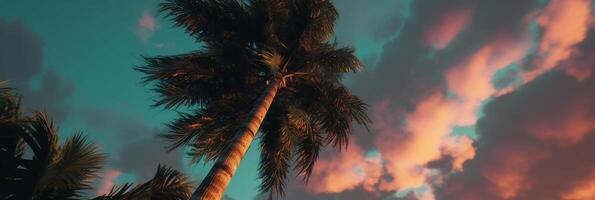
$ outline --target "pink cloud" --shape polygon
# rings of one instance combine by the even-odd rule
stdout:
[[[370,180],[377,180],[381,174],[381,160],[377,157],[364,157],[365,153],[354,141],[353,137],[350,141],[349,148],[342,152],[336,154],[332,157],[324,159],[320,159],[316,164],[313,170],[310,180],[310,184],[307,185],[307,191],[315,194],[320,193],[335,193],[340,192],[354,188],[363,184],[367,189],[372,190],[371,188],[374,181],[370,182]]]
[[[151,37],[158,27],[158,25],[155,18],[148,10],[144,10],[141,15],[137,23],[137,27],[136,32],[140,39],[145,42]]]
[[[102,178],[99,188],[97,189],[95,194],[98,196],[103,195],[109,193],[113,186],[114,186],[117,179],[121,174],[121,172],[117,170],[112,169],[107,171],[100,175]]]
[[[564,116],[562,117],[552,117],[548,120],[544,120],[542,119],[536,122],[531,123],[528,129],[529,133],[546,142],[554,143],[561,146],[573,145],[579,142],[589,133],[595,130],[595,118],[590,111],[589,102],[595,101],[595,97],[585,97],[584,99],[580,99],[573,105],[564,110],[559,111],[558,116]]]
[[[379,130],[379,136],[376,141],[377,146],[382,155],[382,157],[386,162],[386,171],[394,178],[387,180],[381,180],[379,186],[380,190],[393,190],[414,188],[423,185],[430,174],[430,170],[424,167],[429,162],[441,158],[441,152],[440,148],[442,139],[449,133],[449,124],[453,119],[452,110],[445,104],[445,100],[439,92],[435,94],[420,102],[416,107],[415,111],[406,117],[406,125],[405,130],[401,131],[390,129]]]
[[[591,175],[591,178],[587,179],[588,180],[583,180],[578,183],[572,188],[560,195],[563,200],[580,200],[595,199],[595,176]]]
[[[464,28],[470,20],[473,13],[473,9],[465,8],[444,13],[438,20],[439,20],[437,24],[429,28],[425,31],[423,39],[425,44],[431,46],[436,49],[442,49],[446,47]]]
[[[443,91],[438,91],[418,103],[414,111],[406,116],[405,137],[394,136],[395,130],[380,130],[380,138],[376,141],[380,151],[387,163],[387,170],[394,178],[390,181],[383,181],[380,186],[382,190],[392,190],[419,186],[427,181],[432,171],[425,166],[431,161],[438,160],[445,155],[453,157],[455,162],[453,165],[455,170],[460,170],[465,161],[474,157],[474,151],[471,145],[471,140],[463,136],[452,136],[451,134],[454,126],[462,126],[473,125],[477,118],[477,109],[496,92],[491,83],[491,79],[498,70],[521,60],[527,52],[529,46],[527,41],[507,40],[500,38],[486,45],[461,64],[453,67],[445,73],[449,92],[453,93],[453,97],[446,97],[442,95]]]
[[[521,64],[528,52],[531,39],[528,29],[512,34],[498,34],[459,63],[449,67],[443,75],[446,83],[445,89],[437,87],[415,101],[411,111],[391,104],[395,100],[387,97],[375,103],[372,108],[373,128],[377,135],[374,142],[379,154],[375,161],[366,160],[365,151],[354,143],[349,149],[335,157],[322,159],[315,169],[317,177],[308,187],[311,193],[335,193],[361,187],[369,191],[404,191],[427,186],[430,192],[424,198],[435,199],[432,186],[441,185],[453,171],[464,171],[468,161],[476,159],[478,155],[471,139],[467,137],[453,135],[453,127],[475,125],[479,117],[477,113],[482,106],[493,98],[510,93],[514,93],[517,88],[564,62],[574,61],[580,63],[589,57],[576,52],[574,47],[585,39],[590,18],[588,11],[585,18],[584,10],[590,11],[590,2],[581,0],[571,1],[552,0],[541,14],[529,13],[524,21],[525,28],[533,17],[537,16],[539,25],[545,29],[537,50],[538,58],[532,64],[537,65],[537,69],[522,75],[526,80],[512,87],[497,89],[492,85],[492,80],[497,72],[513,64]],[[487,153],[491,159],[476,170],[477,176],[486,185],[482,190],[470,191],[464,183],[450,182],[444,191],[466,191],[457,194],[457,199],[482,199],[485,194],[497,195],[497,199],[514,198],[539,184],[534,177],[528,175],[537,163],[550,159],[550,152],[534,146],[522,147],[511,145],[509,150],[505,148],[490,149]],[[555,145],[559,148],[578,144],[594,130],[593,120],[589,112],[580,112],[590,109],[579,107],[558,113],[568,119],[553,118],[555,121],[532,121],[524,127],[524,131],[541,142]],[[449,20],[441,20],[424,33],[423,42],[437,49],[445,48],[465,27],[474,10],[460,10],[445,15]],[[592,64],[570,65],[561,69],[578,80],[586,80],[591,77]],[[443,171],[428,167],[428,163],[452,157],[449,163],[452,171]],[[567,197],[591,195],[589,182],[573,190],[568,190]],[[577,105],[589,104],[584,102],[576,102]],[[588,98],[584,101],[595,101]],[[569,22],[573,17],[577,20]],[[544,119],[534,116],[538,120]]]
[[[529,81],[535,78],[545,72],[557,66],[560,62],[565,60],[570,57],[572,53],[576,51],[575,46],[585,39],[590,24],[591,17],[590,13],[591,9],[591,0],[551,0],[537,19],[539,26],[543,28],[544,32],[539,45],[538,53],[538,57],[535,62],[536,69],[530,71],[525,74],[525,78]]]
[[[490,190],[504,199],[509,199],[517,196],[520,191],[531,187],[531,183],[527,177],[527,172],[536,161],[543,159],[547,155],[538,150],[524,147],[509,147],[507,148],[501,148],[491,152],[494,159],[489,162],[486,167],[481,169],[481,173],[493,186]]]
[[[574,77],[579,81],[583,81],[593,74],[592,66],[595,66],[595,52],[586,52],[574,51],[569,59],[568,59],[561,64],[560,68],[567,74]]]
[[[452,167],[454,171],[462,171],[464,162],[471,159],[475,156],[475,150],[473,146],[472,147],[473,140],[467,137],[461,136],[456,137],[448,137],[444,143],[443,142],[442,148],[443,154],[452,156],[454,160],[452,162]]]
[[[469,199],[497,200],[502,199],[566,199],[581,200],[591,199],[595,193],[592,184],[595,161],[589,152],[593,152],[595,141],[595,114],[594,77],[579,81],[558,71],[554,71],[527,84],[521,89],[495,99],[484,109],[485,117],[481,119],[478,129],[482,144],[478,147],[474,160],[465,165],[461,175],[448,178],[443,185],[441,198],[448,199],[469,195]]]
[[[525,55],[529,47],[528,40],[512,40],[502,36],[485,45],[463,62],[450,68],[444,75],[447,81],[447,90],[453,94],[448,97],[444,95],[446,91],[436,90],[428,96],[419,100],[416,104],[413,112],[404,114],[404,123],[399,122],[401,114],[393,112],[390,108],[391,99],[386,98],[373,105],[372,114],[374,121],[373,129],[378,133],[375,143],[380,153],[380,162],[365,162],[363,156],[364,152],[355,145],[350,145],[350,149],[329,160],[322,159],[317,167],[314,177],[318,177],[310,187],[310,191],[315,193],[328,192],[339,192],[361,186],[371,191],[403,191],[429,185],[433,185],[452,172],[442,172],[427,166],[430,162],[448,157],[452,158],[452,171],[459,171],[463,169],[463,164],[475,156],[475,151],[472,145],[473,141],[469,137],[452,135],[454,126],[464,126],[473,125],[477,119],[477,111],[485,101],[497,92],[491,84],[491,79],[497,71],[509,65],[520,61]],[[433,195],[427,195],[429,199],[433,199]],[[356,170],[364,169],[362,174]],[[386,179],[386,175],[392,178]]]

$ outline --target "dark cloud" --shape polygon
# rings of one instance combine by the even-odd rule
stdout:
[[[36,89],[22,89],[24,98],[23,101],[25,105],[28,105],[36,109],[48,112],[52,117],[58,121],[61,121],[67,117],[70,112],[70,106],[64,101],[74,93],[74,83],[62,79],[51,69],[42,74],[40,88]]]
[[[338,193],[314,194],[309,193],[305,191],[305,187],[306,183],[299,177],[292,176],[288,182],[286,192],[284,197],[274,196],[273,197],[274,200],[280,199],[293,200],[301,200],[305,199],[312,200],[326,200],[330,199],[345,200],[380,199],[384,199],[388,200],[388,198],[394,192],[372,192],[364,190],[361,186],[354,189]],[[267,193],[265,194],[260,194],[255,197],[254,196],[254,200],[268,200],[271,194]]]
[[[484,108],[485,116],[478,121],[477,129],[480,139],[476,145],[477,151],[475,159],[466,163],[463,172],[449,178],[438,193],[438,199],[495,199],[546,199],[560,199],[571,192],[586,180],[592,180],[595,175],[595,158],[589,153],[595,151],[595,76],[579,82],[573,77],[565,75],[559,71],[553,71],[541,77],[512,93],[495,99]]]
[[[163,164],[178,170],[182,170],[182,152],[178,150],[167,152],[166,142],[162,139],[156,136],[165,132],[163,130],[156,128],[123,113],[107,110],[102,110],[94,108],[88,108],[82,109],[79,115],[85,126],[92,130],[97,134],[101,134],[102,138],[107,138],[109,143],[104,145],[116,149],[116,153],[110,155],[111,160],[110,162],[112,167],[124,173],[133,174],[144,180],[151,178],[154,174],[156,169],[159,164]]]
[[[23,97],[23,101],[26,107],[33,109],[45,111],[55,120],[60,121],[66,118],[70,111],[70,109],[66,101],[74,93],[74,84],[59,77],[55,72],[50,69],[44,72],[42,65],[43,61],[43,42],[39,37],[19,21],[9,22],[0,19],[0,51],[0,80],[10,80],[11,86],[17,88]],[[37,78],[40,80],[40,86],[36,88],[31,86],[31,81]]]
[[[124,172],[139,175],[141,178],[146,179],[152,177],[158,164],[163,164],[176,169],[181,170],[182,168],[182,154],[178,149],[168,153],[165,148],[164,141],[159,138],[153,137],[148,138],[144,137],[130,140],[121,147],[117,155],[112,155],[114,162],[114,166]],[[163,132],[153,132],[153,134],[161,133]]]
[[[20,83],[26,81],[33,76],[41,72],[42,60],[42,51],[43,45],[41,39],[24,25],[21,21],[7,22],[0,19],[0,43],[2,44],[0,47],[0,72],[1,78],[11,78],[11,82]]]

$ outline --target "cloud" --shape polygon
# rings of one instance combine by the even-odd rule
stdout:
[[[595,177],[590,178],[592,179],[582,181],[576,185],[576,187],[564,193],[562,193],[561,198],[564,200],[575,200],[594,199],[595,197]]]
[[[0,51],[0,80],[10,80],[11,86],[17,88],[19,93],[23,96],[23,102],[26,108],[44,111],[48,112],[53,119],[57,121],[63,121],[68,115],[71,109],[66,100],[74,93],[74,84],[70,81],[62,79],[51,67],[45,70],[43,68],[43,43],[40,37],[27,28],[21,21],[7,22],[0,19]],[[40,83],[39,88],[32,87],[32,82],[39,79]]]
[[[575,51],[573,51],[570,57],[560,63],[558,68],[562,69],[565,73],[574,77],[578,80],[581,81],[587,78],[592,75],[593,71],[592,66],[595,66],[595,29],[590,29],[587,36],[581,44],[575,46]]]
[[[478,121],[477,130],[481,141],[477,146],[476,158],[465,165],[462,173],[448,178],[440,190],[438,199],[530,199],[589,199],[595,192],[592,188],[591,182],[595,167],[595,160],[587,153],[595,151],[595,102],[595,79],[592,75],[581,82],[559,71],[551,71],[513,92],[495,99],[484,108],[485,116]]]
[[[42,69],[43,55],[43,43],[41,39],[20,21],[8,22],[0,19],[0,40],[2,44],[0,47],[0,75],[4,78],[10,78],[12,82],[21,84],[29,79],[36,74],[41,73]]]
[[[463,29],[467,24],[473,14],[473,10],[469,8],[463,8],[463,9],[446,12],[436,24],[425,31],[424,36],[424,42],[429,45],[436,49],[442,49],[446,47]]]
[[[178,150],[170,152],[166,152],[164,141],[154,137],[149,138],[145,137],[143,138],[136,138],[128,140],[128,142],[124,144],[117,155],[115,155],[114,166],[123,172],[138,175],[141,179],[145,180],[153,177],[156,167],[160,164],[164,164],[175,169],[182,170],[182,153]],[[161,132],[149,132],[154,135]]]
[[[506,1],[482,3],[459,1],[446,3],[439,1],[413,1],[411,7],[411,15],[401,31],[400,36],[384,46],[382,57],[375,71],[368,72],[356,78],[352,85],[354,92],[373,104],[371,114],[374,121],[372,140],[363,138],[371,135],[355,136],[355,143],[349,147],[359,149],[344,153],[348,156],[337,155],[327,160],[321,159],[321,164],[316,166],[322,180],[335,180],[349,177],[349,180],[330,186],[325,181],[319,182],[311,181],[307,188],[317,188],[319,193],[349,192],[360,189],[368,193],[381,191],[401,193],[426,188],[428,192],[416,196],[432,200],[432,186],[441,182],[447,176],[456,171],[460,171],[466,161],[473,158],[475,154],[471,138],[453,133],[455,127],[473,125],[478,117],[478,109],[497,92],[491,81],[496,72],[512,64],[522,61],[529,48],[529,21],[522,19],[535,8],[533,2],[518,3]],[[431,56],[432,50],[427,48],[428,43],[419,43],[427,38],[427,33],[441,26],[454,26],[440,24],[441,19],[451,15],[460,15],[461,21],[452,33],[437,36],[434,42],[443,42],[442,51]],[[510,15],[518,17],[505,22],[499,21],[501,14],[491,11],[493,15],[485,16],[484,8],[506,10],[510,5],[518,6]],[[361,167],[366,153],[376,149],[380,156],[379,161],[369,167]],[[328,164],[329,161],[336,163],[346,163],[339,169]],[[478,19],[471,20],[467,19],[476,8]],[[483,26],[488,22],[498,22],[493,24],[499,29]],[[344,169],[359,171],[347,176]],[[438,161],[443,162],[440,167],[432,166]],[[493,30],[488,34],[484,33],[486,29]],[[456,37],[462,37],[462,40],[452,40]],[[371,90],[364,88],[376,88]]]
[[[373,156],[365,156],[365,152],[351,140],[349,147],[345,151],[339,152],[326,152],[328,157],[324,157],[317,162],[310,179],[310,184],[307,185],[307,191],[314,193],[335,193],[354,189],[363,183],[365,189],[373,191],[374,183],[376,182],[372,181],[382,175],[381,161],[379,155]]]
[[[511,167],[485,160],[481,162],[491,163],[495,167],[483,169],[491,172],[489,177],[476,176],[481,173],[478,169],[467,167],[470,162],[478,162],[476,146],[485,143],[486,137],[466,137],[475,133],[459,133],[461,126],[474,131],[477,119],[483,115],[482,107],[494,99],[511,92],[529,81],[522,78],[529,66],[535,65],[524,61],[538,58],[532,55],[542,40],[532,26],[546,11],[542,11],[540,1],[525,1],[503,0],[492,1],[412,1],[407,17],[403,18],[397,36],[385,42],[376,66],[367,66],[369,70],[356,76],[348,82],[353,92],[372,105],[371,115],[374,122],[371,135],[355,133],[351,147],[355,149],[321,158],[320,165],[315,166],[318,177],[302,188],[290,184],[291,191],[302,191],[288,194],[300,197],[350,198],[358,195],[373,199],[396,198],[459,199],[458,195],[445,197],[443,188],[470,187],[449,180],[468,174],[477,174],[469,177],[485,187],[476,188],[477,192],[457,193],[463,199],[482,199],[482,190],[499,190],[500,197],[517,195],[533,183],[523,175],[531,172],[532,167],[544,157],[539,149],[519,148],[493,153],[500,155],[517,154],[506,157],[502,162],[517,163]],[[542,141],[558,141],[560,146],[570,146],[589,137],[586,113],[572,113],[573,122],[563,126],[552,127],[547,123],[533,125],[534,137],[540,136]],[[562,62],[564,72],[586,80],[591,67],[585,63],[578,69],[576,64],[588,59],[589,51],[582,51],[584,45],[579,42],[574,45],[584,54],[572,54],[571,59]],[[365,162],[368,152],[377,152],[379,162]],[[560,138],[558,131],[575,131],[571,135]],[[458,20],[441,20],[450,16]],[[339,184],[327,180],[343,180]],[[333,163],[346,163],[339,167]],[[450,31],[432,32],[439,29]],[[553,130],[547,134],[543,129]]]
[[[159,26],[156,21],[155,16],[148,10],[144,10],[138,20],[137,25],[136,32],[138,36],[143,42],[147,42],[152,36]]]
[[[538,49],[537,57],[534,64],[534,68],[530,70],[524,75],[526,80],[531,80],[543,73],[557,66],[560,62],[565,60],[571,56],[577,49],[574,47],[586,38],[591,18],[591,0],[575,0],[571,1],[563,0],[551,0],[538,17],[537,22],[543,30],[543,34],[540,41]]]
[[[165,146],[165,142],[155,136],[165,131],[149,125],[124,113],[110,110],[104,110],[97,108],[83,108],[78,114],[83,123],[87,127],[92,131],[96,133],[101,133],[103,138],[109,138],[108,145],[104,143],[116,152],[110,155],[110,167],[123,173],[135,175],[139,179],[144,181],[153,177],[156,168],[160,163],[176,169],[182,169],[182,152],[177,150],[167,153]]]
[[[71,109],[69,105],[65,102],[67,98],[73,95],[75,86],[73,82],[61,79],[52,69],[50,69],[41,75],[41,79],[40,88],[34,89],[30,88],[21,90],[24,97],[23,102],[24,104],[36,109],[48,112],[52,118],[58,121],[64,120],[70,113]]]
[[[121,175],[121,171],[111,169],[106,171],[99,175],[101,178],[99,185],[95,191],[95,195],[98,196],[105,195],[103,194],[108,194],[112,188],[116,185],[117,178]]]

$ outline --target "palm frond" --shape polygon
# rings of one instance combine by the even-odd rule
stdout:
[[[142,196],[144,191],[143,192],[141,188],[135,188],[133,184],[129,183],[126,183],[120,186],[113,186],[108,193],[94,198],[91,200],[130,200],[135,199],[132,197],[138,197]]]
[[[60,198],[70,198],[81,197],[82,193],[82,190],[91,189],[92,179],[97,178],[98,171],[106,160],[106,155],[101,153],[97,145],[89,142],[86,137],[79,133],[67,139],[56,155],[53,162],[49,166],[46,172],[40,182],[45,189],[39,193],[49,196],[54,196],[61,195]],[[61,191],[71,191],[70,196],[64,196]]]
[[[180,200],[185,200],[189,198],[193,188],[191,182],[188,177],[187,177],[178,171],[165,166],[159,165],[156,173],[152,180],[148,182],[151,188],[151,199],[157,199]]]
[[[159,81],[155,86],[153,90],[159,94],[159,99],[155,102],[154,106],[165,106],[165,108],[172,108],[180,105],[201,104],[205,103],[210,99],[205,95],[212,93],[212,89],[217,86],[213,81],[216,74],[215,68],[218,64],[207,53],[198,52],[196,53],[186,54],[175,56],[149,57],[145,58],[147,65],[134,68],[145,74],[144,81],[146,83],[153,81]]]
[[[263,133],[260,142],[260,152],[261,154],[259,166],[259,176],[262,180],[259,189],[261,193],[269,192],[283,195],[284,193],[285,181],[290,168],[290,164],[294,143],[294,134],[292,133],[292,129],[287,116],[282,110],[285,108],[278,106],[273,106],[270,110],[277,111],[272,115],[267,115],[265,120],[268,124],[264,124],[262,131]]]
[[[357,72],[363,70],[363,63],[354,55],[355,49],[348,47],[341,48],[332,48],[325,52],[320,55],[317,62],[321,68],[330,72],[335,73]]]
[[[297,135],[297,141],[296,157],[297,155],[295,168],[298,172],[298,174],[302,176],[304,180],[308,181],[319,155],[320,150],[324,144],[324,139],[321,135],[317,130],[313,128],[307,132],[302,133]]]
[[[152,179],[144,183],[138,185],[134,185],[129,183],[119,186],[113,186],[109,193],[95,198],[92,200],[135,200],[139,199],[156,200],[184,200],[189,198],[191,193],[192,184],[187,177],[178,171],[159,164],[157,171]]]
[[[0,124],[0,129],[2,129],[2,137],[7,139],[2,142],[2,178],[0,181],[0,185],[4,189],[0,193],[0,197],[10,197],[18,199],[30,199],[36,197],[40,191],[45,189],[41,181],[47,170],[49,165],[53,162],[58,151],[58,141],[53,122],[50,121],[44,113],[37,112],[33,118],[17,117],[16,121],[5,121]],[[25,149],[32,152],[31,157],[23,158]],[[72,194],[68,191],[63,191],[62,194]]]
[[[281,67],[283,63],[284,59],[282,55],[281,56],[278,52],[271,50],[267,50],[260,52],[260,58],[261,56],[260,62],[264,64],[266,66],[275,74],[280,73]]]
[[[304,27],[300,39],[301,46],[307,49],[311,46],[310,45],[325,41],[332,37],[334,33],[334,23],[338,16],[338,12],[337,11],[332,4],[330,0],[307,0],[303,1],[296,1],[298,5],[298,10],[300,14],[303,18]]]
[[[247,14],[245,3],[237,0],[222,1],[212,0],[167,0],[160,4],[159,11],[165,14],[173,20],[176,26],[184,27],[187,32],[199,39],[213,41],[228,39],[241,39],[241,31],[246,31],[249,17]]]

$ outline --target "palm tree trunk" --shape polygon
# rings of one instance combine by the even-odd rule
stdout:
[[[236,133],[234,137],[220,156],[208,174],[194,193],[190,199],[193,200],[217,200],[221,199],[225,190],[237,168],[240,162],[254,138],[270,107],[280,86],[280,80],[273,80],[263,94],[259,98],[252,109],[242,127]]]

